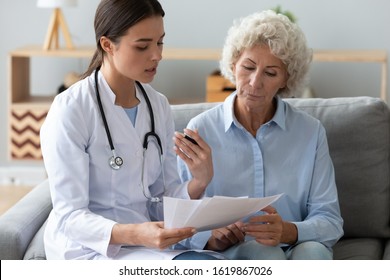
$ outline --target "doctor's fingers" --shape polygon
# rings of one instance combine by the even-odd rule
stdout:
[[[179,229],[165,229],[163,234],[160,237],[159,244],[159,248],[162,249],[166,248],[179,242],[194,235],[197,231],[193,228],[183,228]]]
[[[164,222],[147,222],[136,225],[138,229],[136,233],[135,243],[128,243],[131,244],[136,244],[145,246],[151,248],[165,248],[175,243],[176,240],[184,239],[190,237],[195,233],[195,229],[191,228],[169,229],[164,229]]]

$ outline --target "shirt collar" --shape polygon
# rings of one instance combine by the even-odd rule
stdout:
[[[236,92],[234,92],[226,98],[223,105],[224,109],[224,117],[225,127],[225,131],[226,133],[233,124],[241,126],[236,119],[234,115],[234,101],[236,97]]]
[[[284,101],[278,96],[276,97],[277,103],[277,108],[274,117],[270,121],[275,123],[284,130],[286,129],[286,105]]]
[[[238,93],[234,92],[226,98],[223,105],[224,107],[224,120],[225,132],[227,132],[231,126],[235,125],[236,127],[241,128],[242,128],[242,126],[237,120],[234,114],[234,102],[237,94]],[[280,127],[281,129],[285,130],[286,126],[286,119],[285,104],[279,96],[274,97],[276,98],[277,106],[276,111],[273,117],[268,123],[274,123]]]

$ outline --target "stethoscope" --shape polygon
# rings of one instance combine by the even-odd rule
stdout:
[[[108,141],[111,149],[112,155],[109,159],[109,166],[114,170],[119,170],[122,166],[124,162],[122,158],[116,154],[109,128],[105,115],[101,100],[100,95],[98,84],[98,72],[100,69],[100,65],[95,71],[95,89],[99,108],[102,118]],[[149,140],[148,142],[149,137],[153,137],[156,141],[158,145],[160,153],[160,161],[162,169],[164,187],[165,189],[164,169],[162,165],[163,159],[163,150],[160,138],[155,131],[154,115],[151,103],[145,90],[140,82],[136,81],[137,86],[140,88],[147,104],[147,105],[151,120],[151,131],[145,134],[143,144],[143,157],[145,160],[145,153],[148,147]],[[141,176],[142,190],[145,197],[153,202],[159,202],[162,200],[158,197],[153,197],[146,193],[143,181],[144,173],[144,164],[142,164],[142,172]]]

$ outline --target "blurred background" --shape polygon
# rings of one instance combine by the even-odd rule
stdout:
[[[228,0],[160,0],[166,12],[165,21],[165,48],[222,48],[227,31],[235,19],[263,9],[270,9],[279,6],[284,10],[293,13],[306,35],[309,46],[316,50],[390,50],[390,37],[387,29],[390,25],[390,1],[384,0],[278,0],[242,0],[238,1]],[[9,90],[10,76],[9,53],[15,49],[32,45],[43,45],[52,10],[37,7],[37,0],[1,0],[0,17],[1,44],[0,45],[0,183],[23,183],[27,180],[33,184],[41,180],[45,175],[42,161],[18,161],[10,160],[7,153],[8,139]],[[370,63],[314,62],[310,71],[310,85],[316,97],[324,98],[352,96],[368,96],[379,97],[381,69],[379,64]],[[206,77],[218,68],[218,60],[163,60],[160,64],[157,76],[152,85],[175,103],[196,102],[205,102]],[[90,62],[88,58],[69,59],[49,58],[35,58],[31,59],[30,73],[31,92],[38,92],[42,95],[52,95],[63,82],[66,75],[71,72],[83,73]],[[79,0],[77,7],[62,8],[75,47],[95,45],[93,25],[94,13],[100,0]]]

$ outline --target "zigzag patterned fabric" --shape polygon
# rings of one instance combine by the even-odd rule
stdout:
[[[42,124],[47,114],[47,109],[32,109],[30,110],[13,108],[11,114],[11,119],[10,121],[11,125],[10,132],[10,154],[13,159],[26,159],[41,160],[42,156],[40,148],[40,143],[39,132]]]

